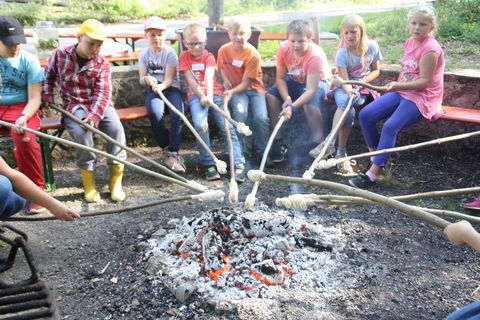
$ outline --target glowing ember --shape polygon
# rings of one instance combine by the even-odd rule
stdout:
[[[175,230],[160,240],[149,240],[152,249],[146,254],[160,261],[155,281],[167,284],[175,294],[179,291],[177,287],[188,285],[194,288],[199,296],[213,300],[232,299],[241,299],[247,297],[268,297],[270,294],[268,286],[303,287],[307,286],[315,290],[325,286],[325,279],[334,266],[334,257],[342,247],[340,240],[340,233],[337,229],[329,228],[295,217],[292,212],[280,210],[268,212],[264,206],[261,210],[240,211],[240,209],[226,209],[210,211],[195,219],[184,219]],[[183,301],[188,297],[176,296]]]

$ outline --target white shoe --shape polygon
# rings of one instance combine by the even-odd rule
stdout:
[[[314,158],[316,159],[320,154],[325,144],[325,140],[318,145],[314,148],[309,151],[309,155]],[[332,144],[330,144],[327,149],[323,157],[321,158],[323,159],[327,158],[329,155],[333,154],[336,150],[334,145]]]

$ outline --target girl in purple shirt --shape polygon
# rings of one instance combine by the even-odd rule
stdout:
[[[436,16],[433,8],[428,6],[420,6],[411,10],[408,16],[408,29],[411,36],[404,45],[404,56],[398,81],[387,83],[388,93],[371,103],[360,112],[359,117],[363,135],[370,151],[387,149],[395,146],[397,136],[400,131],[423,118],[434,120],[438,119],[443,113],[441,106],[443,95],[444,58],[442,48],[432,35],[436,27]],[[368,171],[349,180],[350,185],[360,188],[367,188],[375,184],[378,176],[391,154],[383,154],[372,157],[372,164]],[[376,124],[383,119],[387,119],[380,133],[377,132]]]

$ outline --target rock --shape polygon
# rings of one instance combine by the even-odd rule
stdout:
[[[181,302],[185,302],[197,289],[197,285],[193,282],[184,282],[179,285],[175,287],[170,287],[171,292],[175,295],[175,297],[181,301]]]
[[[151,239],[160,239],[164,237],[167,233],[167,231],[165,229],[161,228],[159,229],[151,235]]]
[[[146,265],[147,273],[152,276],[156,274],[161,271],[162,271],[163,274],[163,266],[165,265],[164,261],[165,263],[166,256],[162,255],[163,254],[159,254],[157,255],[151,256],[147,262],[147,267]]]
[[[151,246],[147,243],[149,242],[142,241],[137,244],[137,250],[142,251],[143,251],[149,248]]]

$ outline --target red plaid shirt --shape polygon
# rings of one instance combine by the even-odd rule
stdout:
[[[94,121],[97,126],[103,117],[105,109],[111,104],[110,100],[111,94],[111,66],[107,59],[99,55],[89,61],[80,69],[75,51],[77,44],[71,46],[57,49],[51,56],[45,69],[45,75],[46,79],[43,83],[42,88],[42,100],[51,103],[55,103],[54,94],[54,87],[58,85],[63,103],[63,107],[72,113],[75,109],[81,108],[85,110],[87,114],[86,118]]]

